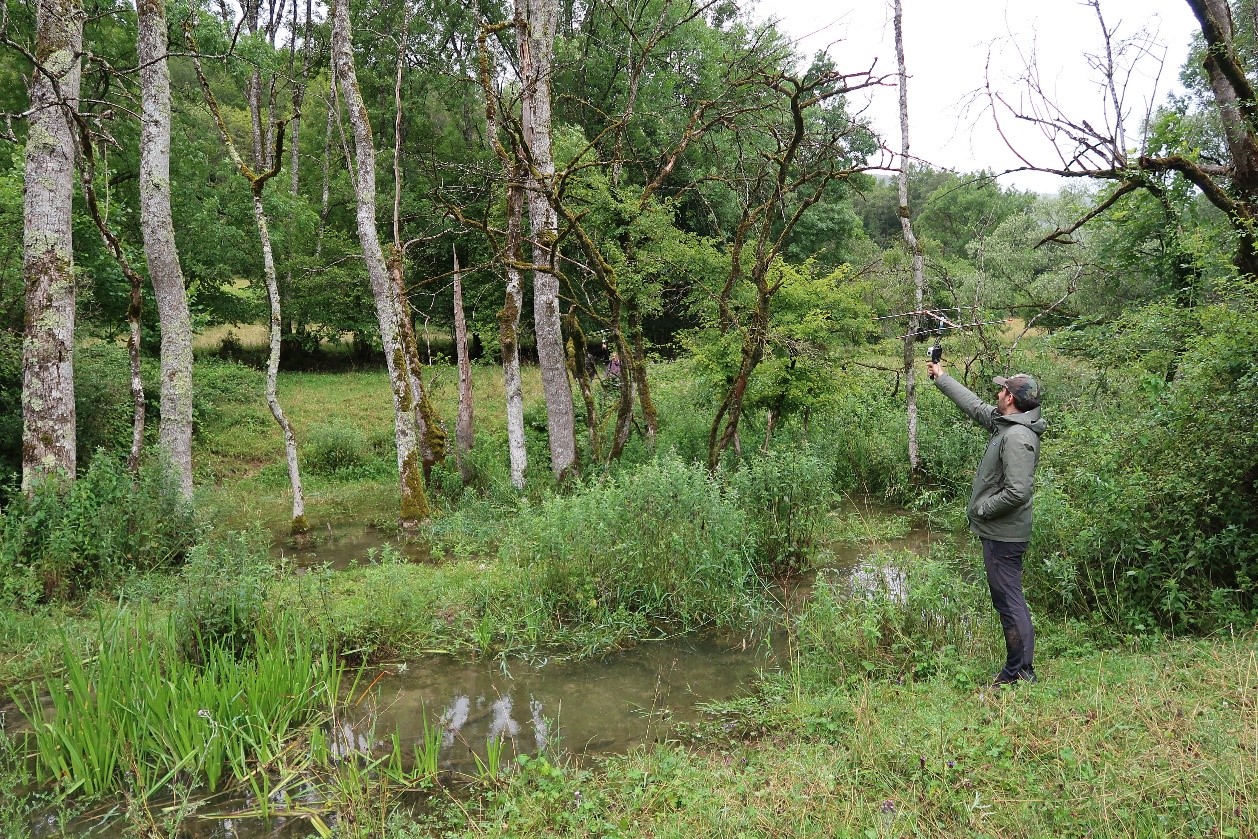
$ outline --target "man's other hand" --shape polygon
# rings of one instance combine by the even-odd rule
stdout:
[[[928,361],[926,364],[926,370],[930,378],[934,379],[943,372],[945,372],[942,364]]]

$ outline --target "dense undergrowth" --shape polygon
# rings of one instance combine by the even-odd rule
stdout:
[[[1082,824],[1091,835],[1254,835],[1258,700],[1253,627],[1258,612],[1257,363],[1242,345],[1258,345],[1252,322],[1206,308],[1132,318],[1100,333],[1078,330],[1029,347],[1019,364],[1043,379],[1048,419],[1026,584],[1041,632],[1042,685],[999,694],[979,689],[999,663],[999,630],[967,546],[938,540],[928,555],[868,556],[855,575],[820,572],[810,601],[788,616],[793,667],[788,676],[767,676],[748,699],[725,706],[691,740],[577,769],[553,754],[536,756],[456,796],[440,791],[420,813],[395,814],[398,792],[421,777],[350,760],[301,767],[343,835],[959,835],[1058,835]],[[478,427],[474,482],[465,488],[450,463],[437,466],[429,486],[439,513],[422,535],[445,560],[416,565],[388,546],[347,570],[294,570],[272,553],[270,523],[287,520],[279,438],[260,400],[261,374],[230,362],[198,361],[198,517],[153,470],[133,481],[107,447],[91,455],[73,491],[11,497],[0,520],[0,683],[30,683],[66,703],[100,698],[99,715],[64,728],[51,717],[33,747],[0,740],[0,776],[15,790],[33,781],[21,757],[29,747],[61,789],[145,796],[161,785],[269,784],[327,708],[328,653],[344,661],[396,660],[423,654],[589,656],[669,633],[732,625],[755,637],[776,609],[769,583],[823,564],[829,543],[854,536],[836,512],[845,499],[869,498],[914,510],[935,532],[963,533],[965,495],[985,439],[930,388],[922,392],[924,479],[912,480],[905,463],[901,398],[878,373],[849,371],[824,401],[780,424],[764,448],[712,476],[701,466],[708,399],[685,361],[655,367],[652,373],[662,426],[653,450],[635,436],[619,464],[587,464],[582,478],[560,491],[546,469],[544,423],[529,424],[529,490],[517,494],[505,473],[505,431],[492,416]],[[281,394],[299,431],[312,521],[391,523],[397,496],[382,373],[288,374]],[[314,701],[284,714],[294,726],[258,735],[231,701],[266,692]],[[220,731],[197,711],[248,740],[190,765],[186,737]],[[4,835],[23,836],[40,790],[0,803]],[[120,673],[149,673],[135,684],[209,685],[225,706],[192,690],[125,696]],[[1137,350],[1166,317],[1189,317],[1171,351],[1154,357]],[[144,714],[172,720],[173,734],[130,730],[143,703],[169,702]],[[87,364],[104,381],[124,359],[98,347]],[[494,369],[476,370],[478,395],[502,398]],[[975,361],[967,379],[982,395],[992,370]],[[435,392],[451,415],[452,377],[437,374]],[[103,756],[92,772],[68,743]],[[130,736],[133,747],[91,736],[103,731]],[[36,693],[16,691],[32,717]],[[289,685],[280,679],[304,673],[315,682]],[[764,435],[749,415],[747,440]],[[101,399],[126,397],[101,385]]]

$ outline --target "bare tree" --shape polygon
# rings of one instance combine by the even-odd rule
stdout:
[[[401,491],[400,517],[404,526],[413,526],[431,515],[423,482],[416,417],[416,394],[412,386],[404,350],[399,339],[399,323],[403,310],[386,263],[377,228],[376,153],[370,118],[358,85],[353,52],[348,0],[336,0],[333,5],[332,56],[335,76],[352,130],[353,147],[348,156],[356,199],[358,235],[376,307],[377,319],[394,401],[395,434]]]
[[[71,213],[75,172],[76,145],[73,119],[80,93],[83,10],[79,0],[40,0],[36,10],[36,37],[32,71],[27,83],[30,105],[25,160],[23,267],[25,286],[25,324],[22,358],[23,381],[22,402],[23,426],[22,489],[27,493],[47,477],[74,480],[76,468],[76,416],[74,390],[75,285]]]
[[[190,27],[185,23],[185,36],[192,48],[194,64],[207,106],[210,110],[230,159],[237,169],[250,184],[254,217],[262,251],[264,279],[267,291],[270,310],[269,349],[266,382],[266,397],[269,408],[284,437],[286,459],[292,495],[292,513],[289,530],[295,535],[304,534],[310,529],[304,508],[304,494],[300,474],[296,437],[291,423],[284,412],[278,398],[278,375],[281,347],[281,304],[268,221],[264,207],[263,198],[266,183],[278,174],[281,168],[285,122],[278,122],[273,133],[275,149],[266,157],[274,163],[264,171],[258,172],[243,159],[222,115],[221,110],[202,69],[195,45],[192,41]]]
[[[907,86],[908,77],[903,43],[902,6],[901,0],[894,0],[894,33],[899,81],[899,113],[901,133],[901,150],[898,177],[899,214],[905,246],[911,256],[914,294],[913,314],[909,316],[908,330],[903,344],[903,369],[906,386],[906,410],[909,460],[911,472],[916,475],[920,469],[917,396],[915,370],[915,343],[919,322],[918,312],[922,309],[925,281],[922,249],[913,231],[909,202],[908,171],[910,156],[910,140]]]
[[[184,279],[175,242],[171,206],[170,160],[171,138],[171,104],[167,25],[164,0],[139,0],[137,45],[142,101],[139,177],[140,223],[147,265],[157,305],[161,337],[160,412],[159,439],[162,450],[179,479],[179,485],[186,498],[192,495],[192,328]]]
[[[518,341],[523,298],[522,288],[524,187],[525,175],[519,156],[508,150],[498,135],[499,115],[505,113],[500,96],[494,86],[494,59],[489,43],[490,37],[506,29],[508,24],[501,23],[482,27],[478,35],[479,78],[485,99],[487,136],[501,164],[506,188],[506,231],[496,231],[487,222],[481,223],[467,217],[457,208],[451,209],[461,221],[480,230],[494,243],[504,267],[505,279],[504,305],[498,314],[500,352],[503,371],[511,481],[518,491],[524,489],[527,460],[523,420],[523,404]]]
[[[1007,141],[1026,169],[1073,177],[1112,181],[1116,185],[1100,203],[1072,224],[1056,229],[1043,241],[1069,241],[1070,235],[1136,190],[1145,190],[1162,201],[1166,194],[1163,179],[1169,174],[1184,178],[1225,215],[1235,234],[1233,261],[1240,274],[1258,277],[1258,105],[1248,53],[1238,45],[1236,27],[1228,0],[1185,0],[1198,20],[1205,45],[1202,61],[1222,131],[1226,160],[1212,160],[1200,152],[1153,153],[1145,136],[1139,150],[1130,149],[1123,123],[1129,115],[1125,83],[1137,62],[1153,57],[1151,38],[1143,32],[1124,39],[1105,20],[1101,0],[1087,0],[1094,11],[1103,37],[1103,52],[1088,59],[1101,75],[1106,119],[1100,126],[1066,111],[1046,93],[1033,60],[1028,60],[1024,83],[1029,95],[1026,106],[1013,104],[989,86],[988,97],[999,128],[1003,131],[1001,120],[1007,115],[1039,127],[1054,143],[1059,157],[1054,165],[1036,161]]]
[[[459,396],[456,430],[456,459],[462,481],[465,486],[473,482],[476,475],[469,456],[474,443],[472,375],[468,344],[462,290],[462,274],[458,259],[457,248],[453,248],[453,308],[455,341],[459,382],[458,392]]]

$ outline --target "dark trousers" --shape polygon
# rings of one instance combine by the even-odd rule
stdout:
[[[1034,633],[1022,586],[1023,567],[1022,558],[1027,548],[1027,542],[1004,542],[982,539],[985,569],[993,605],[998,613],[1005,637],[1007,656],[1006,664],[997,678],[1008,680],[1023,678],[1034,678],[1033,660],[1034,646]]]

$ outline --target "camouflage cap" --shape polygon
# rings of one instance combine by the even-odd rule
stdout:
[[[1009,377],[998,376],[993,378],[994,383],[1009,390],[1020,408],[1027,410],[1039,407],[1041,398],[1041,388],[1036,379],[1028,374],[1019,373]]]

